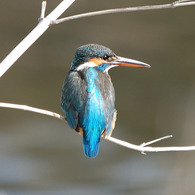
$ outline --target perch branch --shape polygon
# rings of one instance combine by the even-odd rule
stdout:
[[[125,147],[135,150],[139,151],[143,154],[145,154],[147,152],[158,152],[175,151],[190,151],[195,150],[195,146],[186,146],[180,147],[182,146],[166,147],[153,147],[143,146],[143,144],[139,145],[136,145],[120,140],[113,137],[109,137],[106,139],[114,143],[122,146]],[[161,139],[162,138],[158,139],[161,140]]]
[[[172,137],[172,135],[171,135],[160,138],[159,138],[149,142],[143,143],[141,145],[137,145],[133,144],[117,139],[113,137],[106,137],[105,139],[109,141],[127,148],[139,151],[143,154],[144,154],[147,152],[156,152],[175,151],[188,151],[195,150],[195,146],[186,146],[182,147],[178,146],[172,147],[148,147],[148,145],[150,145],[156,142]],[[32,107],[31,106],[15,104],[10,103],[6,103],[0,102],[0,107],[16,109],[23,110],[27,111],[34,112],[41,114],[47,115],[61,120],[66,121],[64,117],[62,115],[50,111]]]

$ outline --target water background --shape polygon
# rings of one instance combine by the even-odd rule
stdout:
[[[60,99],[61,89],[64,77],[69,69],[75,51],[78,46],[89,43],[97,43],[107,46],[120,56],[127,57],[143,61],[151,65],[152,69],[138,69],[121,67],[110,70],[110,74],[115,87],[116,95],[116,106],[118,113],[117,121],[113,136],[136,144],[140,144],[172,133],[173,138],[154,144],[154,146],[195,145],[195,45],[195,6],[172,9],[123,13],[85,18],[71,21],[51,27],[14,65],[0,80],[0,101],[22,104],[50,110],[62,114],[60,107]],[[53,118],[29,112],[0,108],[0,195],[31,195],[90,194],[173,195],[195,195],[195,157],[194,152],[171,152],[142,154],[103,140],[98,157],[94,159],[89,159],[84,156],[82,149],[82,139],[65,123]],[[36,25],[40,13],[41,1],[9,0],[0,0],[0,57],[1,61]],[[85,12],[120,7],[167,3],[171,1],[118,0],[77,0],[62,16],[67,16]],[[47,13],[54,9],[60,1],[47,0]]]

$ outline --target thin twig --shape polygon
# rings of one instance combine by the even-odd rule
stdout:
[[[152,5],[144,6],[134,7],[120,8],[110,9],[98,11],[91,12],[75,15],[67,17],[53,21],[52,20],[52,24],[58,24],[64,22],[81,18],[95,16],[109,14],[119,13],[126,12],[142,11],[151,10],[165,9],[181,7],[182,6],[186,6],[195,5],[195,1],[186,2],[182,1],[176,1],[174,2],[169,4],[157,5]]]
[[[152,144],[163,140],[166,139],[173,137],[172,135],[167,135],[169,136],[165,136],[151,141],[145,143],[145,142],[140,145],[144,147]]]
[[[171,135],[156,139],[152,141],[138,145],[133,144],[117,139],[113,137],[107,137],[104,139],[114,143],[122,146],[128,148],[139,151],[143,154],[144,154],[147,152],[156,152],[175,151],[186,151],[195,150],[195,146],[189,146],[179,147],[181,146],[173,147],[150,147],[146,146],[162,140],[165,139],[172,137],[172,135]],[[33,112],[50,116],[61,120],[66,121],[64,117],[62,115],[50,111],[32,107],[31,106],[15,104],[10,103],[6,103],[0,102],[0,107],[17,109],[22,110]]]
[[[172,3],[174,4],[187,2],[193,2],[193,0],[178,0]]]
[[[46,1],[43,1],[42,4],[41,14],[39,20],[39,22],[44,19],[46,10]]]

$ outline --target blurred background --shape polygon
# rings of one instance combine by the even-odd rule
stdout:
[[[61,88],[64,78],[68,71],[77,46],[89,43],[96,43],[104,45],[112,49],[117,55],[136,59],[152,65],[151,69],[116,68],[109,71],[115,87],[116,95],[116,107],[118,111],[117,121],[113,136],[135,144],[140,144],[172,133],[173,138],[159,142],[153,146],[195,145],[195,49],[195,6],[190,6],[173,9],[146,11],[106,15],[80,19],[53,26],[46,31],[39,39],[14,65],[0,80],[0,101],[27,105],[50,110],[62,114],[60,103]],[[66,123],[50,117],[23,111],[0,108],[0,195],[32,195],[45,194],[49,195],[74,194],[115,194],[148,195],[195,195],[195,152],[171,152],[142,154],[106,141],[102,139],[99,155],[94,159],[90,159],[84,156],[82,149],[82,139],[74,130],[70,129]],[[41,4],[40,0],[29,1],[21,0],[14,1],[8,0],[0,0],[0,61],[36,26],[40,14]],[[67,16],[85,12],[121,7],[126,7],[153,4],[169,3],[171,1],[155,0],[128,0],[77,0],[62,16]],[[47,14],[59,4],[60,0],[47,0]]]

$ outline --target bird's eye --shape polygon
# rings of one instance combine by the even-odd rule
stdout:
[[[108,60],[109,56],[105,54],[103,57],[104,60]]]

